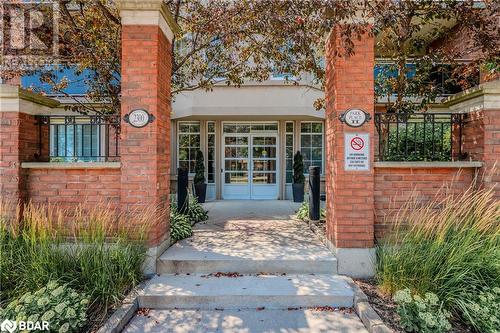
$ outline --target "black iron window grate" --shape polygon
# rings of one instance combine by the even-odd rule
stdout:
[[[462,130],[464,115],[453,113],[377,113],[375,116],[375,122],[378,134],[378,155],[377,157],[379,161],[451,161],[464,159],[462,152]]]
[[[48,160],[52,162],[92,162],[115,161],[119,161],[119,147],[120,117],[99,115],[87,116],[80,115],[74,116],[52,116],[38,116],[39,136],[39,154],[41,160]]]

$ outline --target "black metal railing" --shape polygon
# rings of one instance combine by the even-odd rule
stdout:
[[[377,113],[375,116],[375,122],[378,134],[378,150],[377,159],[380,161],[446,161],[461,160],[465,158],[462,152],[462,129],[464,116],[462,114],[450,113]]]
[[[115,161],[119,161],[119,145],[120,117],[108,115],[96,115],[86,116],[82,115],[70,116],[54,116],[38,116],[39,136],[39,159],[54,162],[92,162]]]

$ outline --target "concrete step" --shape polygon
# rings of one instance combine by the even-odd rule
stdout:
[[[274,222],[275,230],[267,230],[263,228],[256,230],[223,231],[195,230],[193,237],[178,242],[161,255],[157,262],[157,274],[177,274],[195,273],[206,274],[218,272],[238,272],[244,274],[271,273],[302,274],[337,274],[337,260],[333,254],[311,234],[307,234],[295,224],[289,222],[287,228]]]
[[[139,297],[139,306],[143,308],[164,309],[197,309],[206,310],[229,309],[254,309],[258,308],[275,309],[302,308],[323,306],[340,307],[353,307],[354,292],[343,277],[331,275],[249,275],[234,277],[218,277],[207,275],[189,275],[179,274],[156,276],[148,282],[143,293]]]
[[[312,309],[282,310],[225,310],[221,311],[207,310],[182,310],[151,310],[145,315],[136,315],[122,332],[127,333],[141,333],[145,332],[154,333],[170,332],[175,333],[204,333],[209,332],[230,333],[241,332],[264,333],[281,333],[286,332],[307,333],[368,333],[360,319],[351,311],[324,311]]]

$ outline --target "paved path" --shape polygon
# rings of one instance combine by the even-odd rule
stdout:
[[[181,333],[202,332],[268,332],[356,332],[363,333],[367,332],[356,314],[350,309],[338,311],[337,307],[352,307],[353,293],[345,278],[336,275],[336,259],[305,225],[291,219],[298,205],[287,201],[221,201],[206,204],[211,219],[195,226],[193,237],[176,243],[161,256],[158,262],[158,276],[151,279],[139,301],[139,307],[151,309],[135,316],[123,332],[177,332]]]

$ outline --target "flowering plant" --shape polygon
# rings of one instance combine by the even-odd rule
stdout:
[[[444,309],[437,296],[432,293],[426,293],[424,298],[418,295],[412,295],[410,289],[404,289],[395,293],[394,300],[398,304],[397,312],[400,317],[401,324],[407,332],[434,333],[448,332],[451,328],[451,324],[448,320],[450,313]]]
[[[56,282],[51,281],[44,287],[33,293],[27,292],[19,298],[9,303],[5,309],[0,309],[0,318],[21,321],[39,322],[43,321],[48,322],[50,331],[62,333],[71,332],[77,332],[86,323],[86,313],[89,303],[87,298],[66,285],[61,285]]]

